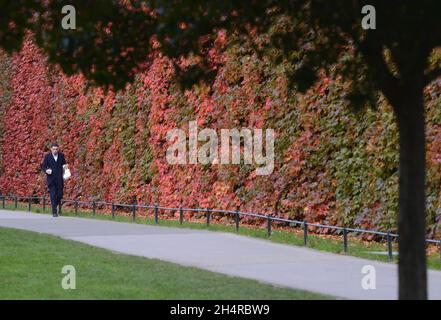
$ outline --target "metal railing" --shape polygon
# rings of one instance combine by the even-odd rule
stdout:
[[[324,229],[334,230],[341,233],[344,253],[348,254],[348,233],[360,233],[377,235],[386,239],[387,245],[387,249],[388,261],[393,261],[393,240],[399,235],[389,231],[385,232],[363,229],[326,225],[304,221],[274,217],[269,214],[246,212],[205,208],[164,207],[156,204],[152,205],[139,204],[135,203],[129,204],[101,201],[84,201],[63,199],[61,203],[62,204],[70,204],[74,206],[74,213],[78,215],[78,209],[80,205],[91,206],[93,215],[95,215],[97,206],[111,206],[111,211],[112,219],[115,219],[117,208],[125,208],[130,210],[133,222],[136,222],[137,209],[146,209],[153,210],[153,214],[155,223],[159,224],[159,210],[179,212],[179,222],[182,226],[184,219],[184,212],[197,213],[204,213],[207,226],[209,226],[213,214],[226,214],[234,217],[236,231],[239,231],[241,217],[252,217],[260,219],[265,219],[267,222],[267,232],[269,237],[272,235],[272,223],[287,223],[291,226],[300,226],[303,230],[303,242],[304,246],[308,246],[308,228],[312,227]],[[47,210],[45,205],[49,204],[47,197],[27,196],[0,195],[2,203],[2,208],[5,209],[5,203],[6,199],[10,199],[14,201],[14,207],[17,208],[19,200],[25,200],[28,204],[28,211],[32,211],[32,204],[40,204],[40,199],[43,206],[43,211]],[[438,244],[439,248],[440,259],[441,261],[441,240],[427,239],[425,243]],[[62,213],[61,206],[60,204],[58,212]]]

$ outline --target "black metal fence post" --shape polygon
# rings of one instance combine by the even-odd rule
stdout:
[[[207,211],[206,214],[206,224],[208,228],[210,225],[211,211],[208,207],[206,210]]]
[[[113,201],[111,204],[111,209],[112,219],[115,219],[115,206]]]
[[[78,200],[75,200],[74,208],[75,212],[75,215],[78,215]]]
[[[47,211],[46,210],[46,199],[47,198],[43,197],[43,212]]]
[[[347,254],[348,252],[348,232],[346,228],[343,228],[343,239],[344,253]]]
[[[236,209],[235,215],[236,231],[237,232],[239,232],[240,215],[240,212],[237,210]]]
[[[15,197],[15,209],[17,209],[18,203],[17,204],[18,200],[17,196],[15,196]]]
[[[267,219],[267,230],[268,236],[271,236],[272,232],[272,220],[270,216],[268,214]]]
[[[5,198],[6,197],[2,196],[2,208],[5,209]]]
[[[441,264],[441,240],[438,242],[439,246],[439,261]]]
[[[308,244],[308,225],[306,221],[304,221],[303,224],[303,234],[304,242],[304,246],[307,246]]]
[[[32,198],[33,197],[29,196],[28,201],[28,211],[31,211],[31,208]]]
[[[440,264],[441,262],[441,239],[439,242],[440,258]]]
[[[132,206],[132,222],[136,222],[136,204],[135,202]]]
[[[92,203],[92,207],[93,215],[97,214],[96,213],[96,204],[94,199]]]
[[[389,262],[393,261],[393,257],[392,244],[392,239],[390,231],[388,231],[387,234],[387,238],[388,254],[388,260]]]
[[[154,207],[154,214],[155,224],[158,224],[158,207],[156,204]]]
[[[179,209],[179,222],[181,226],[183,223],[183,209],[181,206]]]

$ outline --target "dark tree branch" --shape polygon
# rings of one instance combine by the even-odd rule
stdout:
[[[368,35],[365,40],[360,43],[358,47],[364,58],[367,64],[369,69],[373,76],[376,82],[378,87],[386,97],[394,108],[395,108],[398,95],[399,79],[394,76],[390,71],[383,57],[383,49],[377,38],[375,41],[372,37]]]
[[[427,73],[424,77],[424,86],[428,85],[429,84],[433,81],[440,77],[441,77],[441,68],[437,68],[439,69],[435,69]]]

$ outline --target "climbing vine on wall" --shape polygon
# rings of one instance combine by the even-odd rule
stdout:
[[[274,66],[270,60],[260,59],[243,45],[224,46],[226,36],[221,33],[215,47],[208,53],[217,67],[217,76],[213,83],[197,85],[183,93],[174,80],[174,72],[170,60],[158,54],[151,55],[152,64],[146,72],[137,75],[135,82],[119,93],[90,87],[81,75],[66,77],[57,67],[49,66],[44,56],[29,38],[20,53],[9,57],[0,52],[0,132],[1,138],[0,189],[3,194],[42,194],[46,192],[43,175],[37,169],[50,141],[58,141],[72,169],[73,177],[66,185],[66,198],[92,198],[128,202],[159,203],[166,206],[206,207],[269,213],[311,221],[384,230],[394,229],[396,224],[398,169],[398,135],[392,111],[381,97],[379,109],[354,114],[342,101],[346,85],[332,75],[323,75],[315,87],[302,95],[289,90],[284,65]],[[274,173],[268,176],[256,176],[253,165],[169,165],[166,160],[167,132],[175,128],[188,129],[188,121],[194,121],[202,128],[272,128],[276,132]],[[441,211],[441,82],[431,84],[426,91],[427,120],[428,208],[429,235],[438,237]]]

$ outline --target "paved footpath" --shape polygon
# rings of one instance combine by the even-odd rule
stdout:
[[[27,230],[50,234],[123,253],[168,261],[230,275],[253,279],[279,286],[302,289],[348,299],[397,299],[397,268],[395,264],[373,261],[354,257],[322,252],[306,248],[274,243],[263,239],[256,239],[235,234],[178,228],[174,228],[71,217],[62,217],[54,218],[49,215],[4,210],[0,210],[0,226]],[[441,271],[429,271],[429,298],[434,299],[441,299]],[[364,290],[361,284],[363,275],[361,269],[366,265],[375,266],[376,276],[376,290]]]

